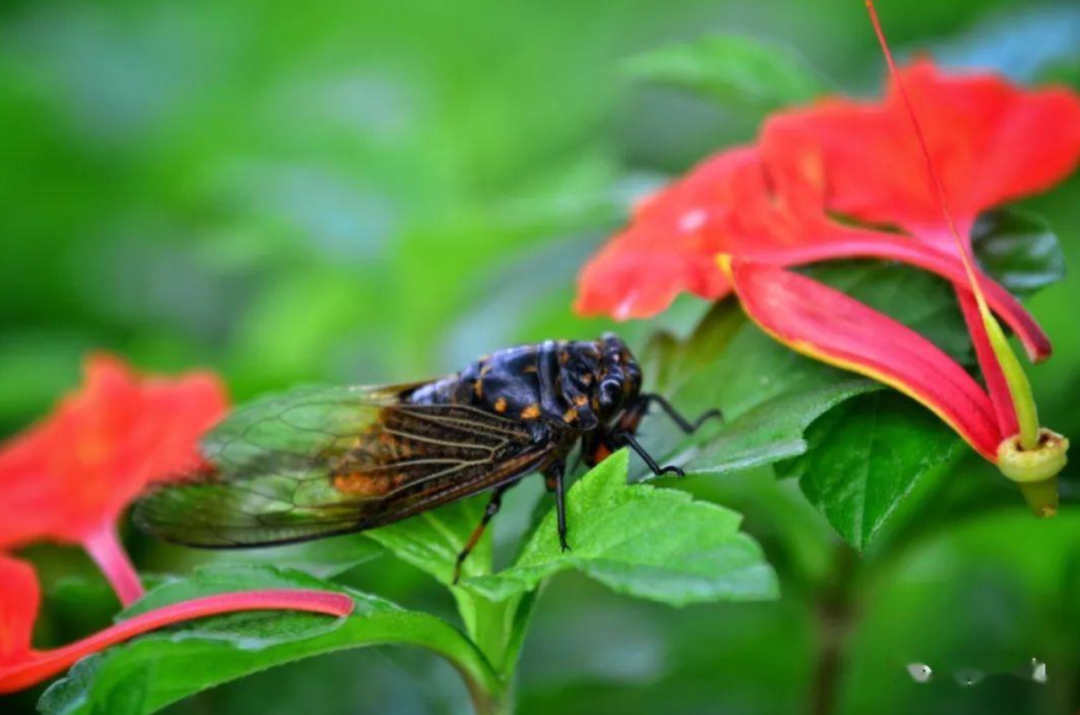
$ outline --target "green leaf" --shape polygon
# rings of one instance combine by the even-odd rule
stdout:
[[[882,391],[855,398],[832,410],[811,425],[806,435],[811,448],[806,454],[777,467],[779,476],[797,476],[803,493],[847,542],[860,551],[867,547],[919,481],[948,460],[961,443],[954,433],[931,412],[909,398],[892,391]]]
[[[805,358],[781,346],[743,318],[736,302],[727,300],[712,310],[688,341],[675,345],[668,339],[654,341],[652,352],[660,357],[648,368],[663,377],[655,387],[683,412],[692,416],[719,406],[728,420],[724,424],[714,423],[691,437],[685,437],[663,415],[655,414],[644,423],[641,441],[662,463],[683,465],[694,473],[726,473],[765,465],[803,453],[807,447],[802,435],[807,426],[827,410],[846,399],[880,387],[876,383]],[[642,465],[631,472],[635,480],[650,477]]]
[[[714,35],[652,51],[633,58],[628,64],[629,71],[635,76],[659,83],[690,90],[718,102],[764,111],[807,102],[831,89],[824,78],[788,47],[738,35]]]
[[[566,497],[571,551],[561,552],[554,513],[550,513],[531,537],[515,565],[497,574],[469,579],[468,586],[499,599],[536,589],[542,580],[566,569],[577,569],[618,592],[674,605],[721,600],[751,600],[777,597],[777,580],[756,542],[738,530],[741,516],[714,504],[698,502],[685,492],[626,483],[627,457],[625,449],[608,458],[573,486]]]
[[[217,567],[200,570],[189,578],[173,580],[153,590],[125,613],[125,617],[190,598],[228,591],[273,588],[318,588],[348,593],[355,601],[355,613],[341,620],[310,614],[267,612],[234,614],[206,619],[146,635],[81,661],[62,679],[49,688],[39,702],[39,710],[46,715],[139,715],[150,713],[198,692],[277,665],[342,649],[388,644],[404,644],[424,647],[449,659],[477,692],[500,693],[501,685],[483,657],[461,633],[438,618],[425,613],[409,611],[383,599],[344,588],[298,572],[261,567]]]
[[[686,458],[693,473],[714,474],[750,469],[804,454],[809,448],[802,434],[817,418],[845,400],[881,388],[870,381],[855,377],[830,384],[787,391],[751,409],[726,426],[724,430],[697,453]]]
[[[976,222],[972,232],[973,247],[980,264],[992,276],[1011,292],[1021,297],[1028,296],[1064,278],[1066,269],[1065,260],[1057,237],[1046,220],[1035,214],[1014,209],[1001,209],[983,213]]]
[[[374,541],[360,534],[349,534],[292,545],[256,549],[236,550],[177,550],[182,561],[192,560],[193,565],[269,565],[281,568],[292,568],[326,580],[340,574],[360,564],[376,558],[383,554],[383,549]]]
[[[493,555],[492,531],[488,529],[462,565],[463,586],[453,586],[453,573],[457,558],[482,518],[483,510],[491,496],[486,494],[421,513],[409,519],[365,533],[399,558],[428,573],[450,588],[467,633],[497,673],[504,676],[511,671],[518,654],[531,607],[531,601],[519,612],[519,598],[495,601],[468,586],[468,577],[488,574],[492,571]],[[521,631],[514,630],[513,624],[520,619]]]
[[[489,494],[480,496],[421,513],[414,517],[365,533],[370,538],[404,561],[432,575],[441,583],[448,585],[452,582],[455,561],[481,519]],[[485,534],[463,565],[462,572],[465,576],[489,573],[491,569],[492,549],[490,534]]]

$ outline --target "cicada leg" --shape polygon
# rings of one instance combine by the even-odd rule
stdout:
[[[557,527],[560,546],[563,552],[571,550],[567,540],[567,529],[564,486],[565,462],[557,462],[544,471],[546,486],[549,492],[554,492],[556,504]]]
[[[607,442],[616,447],[627,446],[639,455],[656,477],[668,474],[685,476],[684,470],[676,466],[661,466],[644,448],[637,440],[635,436],[641,421],[647,413],[650,405],[656,403],[685,434],[692,434],[710,419],[724,419],[721,411],[717,409],[708,410],[692,421],[688,420],[663,397],[654,393],[644,393],[629,407],[621,414],[614,428],[607,437]]]
[[[680,467],[672,465],[662,466],[650,455],[631,433],[624,431],[613,433],[612,439],[615,443],[621,446],[627,446],[640,456],[655,476],[662,476],[668,474],[673,474],[680,477],[685,476],[685,471]]]
[[[638,399],[624,414],[624,417],[620,419],[620,428],[631,433],[636,432],[637,425],[647,412],[650,405],[654,403],[658,405],[685,434],[692,434],[710,419],[718,419],[722,422],[724,418],[722,412],[718,409],[710,409],[700,415],[691,422],[683,415],[662,396],[655,393],[643,393]]]
[[[460,578],[462,565],[481,538],[489,522],[499,511],[504,492],[517,482],[513,482],[495,489],[479,523],[474,529],[467,542],[457,557],[454,569],[452,583],[456,585]]]

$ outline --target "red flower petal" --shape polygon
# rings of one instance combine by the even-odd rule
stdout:
[[[896,388],[928,407],[952,427],[987,460],[995,461],[997,448],[1002,437],[990,399],[978,384],[957,364],[925,338],[894,320],[839,292],[803,276],[771,266],[736,260],[727,260],[727,273],[747,315],[774,338],[797,351],[824,362],[865,375]]]
[[[713,210],[724,210],[730,203],[730,178],[737,166],[758,161],[756,149],[737,148],[712,156],[687,175],[641,203],[636,210],[630,228],[614,238],[586,264],[579,277],[579,291],[574,310],[582,314],[607,314],[619,320],[649,317],[666,309],[680,292],[687,291],[714,301],[727,294],[729,288],[724,277],[716,268],[715,255],[724,249],[716,232],[704,231]]]
[[[15,662],[25,657],[30,651],[34,622],[36,618],[40,599],[40,588],[33,568],[26,562],[0,554],[0,583],[4,587],[0,591],[0,669],[5,664]]]
[[[353,611],[353,599],[344,594],[323,591],[278,589],[220,594],[169,605],[128,619],[73,644],[49,651],[37,651],[30,648],[33,625],[38,612],[40,595],[37,580],[32,568],[26,563],[0,555],[0,582],[5,586],[0,598],[0,695],[29,687],[65,670],[81,658],[137,636],[166,626],[198,618],[235,612],[265,610],[295,610],[344,617]]]
[[[1045,190],[1075,170],[1080,157],[1080,98],[1066,89],[1026,90],[993,75],[948,76],[942,73],[929,61],[920,61],[902,71],[902,78],[923,126],[932,160],[937,166],[962,233],[967,234],[977,213],[1010,200]],[[826,168],[828,208],[872,223],[899,225],[927,239],[945,235],[941,210],[902,99],[894,84],[883,102],[858,102],[845,99],[831,99],[808,108],[785,112],[770,119],[766,134],[782,140],[801,134],[817,141]],[[782,155],[786,148],[781,144],[775,153]]]
[[[11,546],[45,539],[69,543],[80,543],[104,525],[112,522],[147,483],[198,463],[197,439],[224,414],[227,403],[224,389],[216,377],[207,373],[195,373],[175,379],[141,378],[118,359],[97,354],[87,359],[85,386],[62,401],[50,417],[9,442],[0,452],[0,483],[5,497],[0,503],[0,546]]]
[[[707,299],[719,299],[729,291],[726,280],[716,268],[712,254],[692,250],[682,251],[655,250],[648,245],[649,240],[641,241],[642,233],[633,228],[618,237],[586,265],[579,279],[579,292],[574,308],[581,315],[608,315],[618,320],[652,317],[669,307],[679,293],[689,292]]]

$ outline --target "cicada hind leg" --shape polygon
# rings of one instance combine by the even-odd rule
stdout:
[[[516,481],[496,488],[492,494],[479,524],[475,527],[466,544],[456,558],[453,574],[452,584],[457,585],[460,579],[462,566],[483,535],[488,524],[500,509],[503,495],[510,487],[515,486]]]
[[[564,481],[565,460],[558,460],[543,470],[547,490],[555,493],[558,536],[563,552],[571,550],[567,540],[567,528]],[[507,490],[520,482],[514,481],[495,489],[480,521],[473,531],[464,547],[457,557],[453,573],[452,583],[456,585],[459,581],[463,564],[482,537],[488,524],[501,508],[502,497]]]

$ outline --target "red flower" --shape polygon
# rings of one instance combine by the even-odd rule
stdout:
[[[35,573],[29,564],[0,554],[0,582],[4,586],[0,603],[0,695],[29,687],[63,671],[81,658],[138,635],[187,620],[237,611],[268,610],[297,610],[342,617],[347,616],[353,609],[353,600],[345,594],[319,591],[289,590],[271,590],[213,595],[167,606],[131,618],[75,643],[56,649],[43,651],[31,648],[31,638],[39,607],[40,590]]]
[[[1075,169],[1080,155],[1080,102],[1075,94],[1061,87],[1030,92],[992,75],[946,76],[929,61],[923,60],[902,71],[902,81],[921,122],[930,157],[938,170],[961,235],[967,237],[978,214],[999,204],[1051,188]],[[820,155],[828,181],[827,208],[874,224],[898,226],[919,239],[940,242],[951,252],[953,240],[943,219],[941,204],[930,181],[903,96],[893,80],[883,101],[870,103],[835,98],[806,109],[787,112],[773,118],[765,128],[763,144],[770,155],[798,164],[810,139]]]
[[[608,314],[618,319],[649,317],[666,308],[678,293],[686,290],[708,299],[722,298],[731,288],[715,271],[713,260],[718,253],[789,266],[836,258],[883,258],[901,261],[935,272],[970,293],[962,261],[944,223],[907,116],[894,88],[883,103],[860,103],[839,99],[774,116],[765,126],[760,147],[740,147],[713,157],[639,207],[628,229],[610,242],[586,265],[580,277],[576,309],[583,314]],[[1023,91],[994,76],[945,77],[926,61],[909,69],[902,79],[915,84],[918,108],[947,121],[934,136],[936,155],[951,186],[973,186],[962,192],[958,224],[966,237],[978,213],[1002,200],[1032,193],[1066,177],[1080,159],[1080,99],[1064,90]],[[1051,344],[1033,319],[1002,287],[983,275],[979,282],[991,307],[1017,332],[1033,359],[1047,358]],[[908,235],[845,224],[832,218],[833,212],[906,230]],[[1023,134],[1033,123],[1042,127],[1035,138]],[[1031,160],[1020,159],[1032,141],[1036,146]],[[1051,144],[1054,159],[1043,161]],[[1020,175],[1001,173],[1010,168]]]
[[[125,507],[148,483],[198,463],[197,438],[226,411],[227,397],[218,379],[210,373],[195,373],[174,379],[137,375],[117,358],[97,354],[86,361],[84,387],[61,401],[50,417],[10,441],[0,452],[0,550],[42,540],[81,544],[97,562],[125,605],[142,595],[142,585],[117,540],[116,522]]]
[[[1004,288],[966,262],[970,231],[978,213],[1003,201],[1042,190],[1065,177],[1080,161],[1080,98],[1062,89],[1027,92],[993,76],[946,77],[927,61],[896,75],[885,101],[863,103],[838,98],[775,116],[767,122],[759,145],[719,153],[646,202],[635,213],[629,228],[610,242],[582,271],[576,308],[582,313],[606,313],[618,319],[649,316],[664,309],[683,289],[714,300],[734,289],[748,315],[776,338],[804,354],[877,378],[918,399],[940,415],[983,456],[998,463],[1018,428],[1017,400],[977,303],[981,299],[1015,331],[1034,360],[1048,357],[1051,344],[1033,319]],[[937,348],[900,324],[833,290],[782,268],[828,259],[861,257],[897,260],[931,271],[954,283],[983,368],[989,394]],[[945,196],[955,199],[955,223],[964,238],[960,244],[952,234],[928,164],[941,167]],[[925,157],[912,123],[915,112],[930,119],[934,128]],[[904,87],[913,99],[914,111],[904,105]],[[714,265],[719,256],[725,271],[717,277]]]

